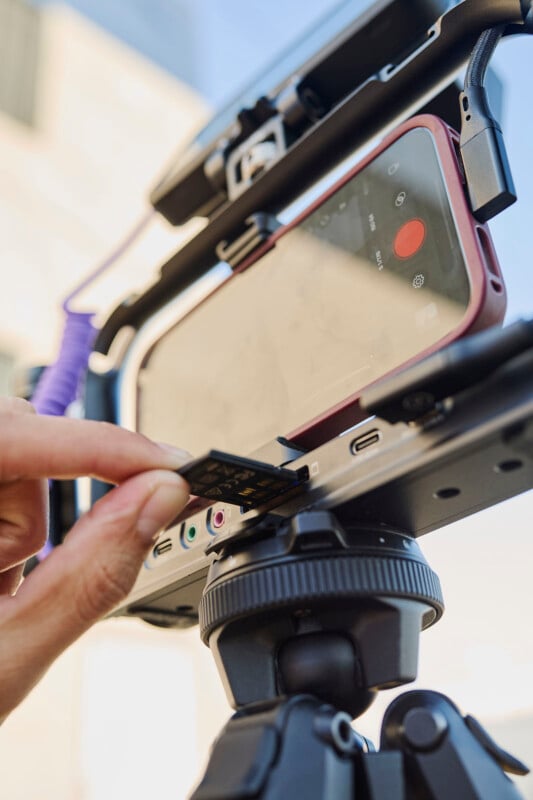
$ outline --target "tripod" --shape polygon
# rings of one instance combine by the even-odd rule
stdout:
[[[212,650],[230,702],[237,710],[216,741],[205,774],[191,800],[230,800],[300,798],[307,800],[442,800],[517,800],[521,795],[505,773],[526,774],[528,768],[500,748],[473,717],[463,718],[453,702],[437,692],[414,691],[398,697],[387,709],[382,724],[379,752],[352,728],[351,722],[368,708],[379,690],[404,684],[416,678],[419,632],[437,621],[444,611],[439,583],[413,538],[384,526],[352,524],[323,511],[299,512],[288,522],[267,517],[248,538],[222,543],[210,572],[200,608],[201,636]]]

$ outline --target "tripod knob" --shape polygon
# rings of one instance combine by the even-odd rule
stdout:
[[[445,716],[437,710],[425,708],[412,708],[406,714],[403,720],[403,734],[407,743],[415,750],[428,751],[435,749],[440,743],[444,737],[448,729],[448,725]]]

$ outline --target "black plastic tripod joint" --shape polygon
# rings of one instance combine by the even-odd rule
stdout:
[[[285,798],[352,800],[354,785],[354,762],[351,754],[357,746],[349,720],[343,712],[339,715],[334,709],[309,696],[296,696],[272,705],[261,705],[243,709],[234,715],[214,744],[207,771],[190,800],[244,800],[248,798],[264,798],[270,800]]]
[[[516,800],[522,796],[505,772],[521,775],[527,774],[528,768],[497,745],[474,717],[462,717],[457,707],[444,695],[430,691],[413,691],[400,696],[388,708],[383,719],[380,752],[401,752],[403,757],[404,783],[407,788],[405,798],[426,797],[430,800],[441,800],[452,797],[456,800]],[[377,761],[375,770],[380,769]]]
[[[275,705],[254,706],[241,710],[229,722],[215,743],[207,771],[190,800],[279,800],[283,798],[301,797],[310,800],[445,800],[516,800],[522,796],[503,770],[525,775],[527,768],[496,745],[480,724],[470,717],[463,718],[454,704],[443,695],[429,691],[414,691],[401,696],[390,705],[383,720],[380,752],[374,752],[372,746],[352,729],[348,716],[310,696],[296,696]]]

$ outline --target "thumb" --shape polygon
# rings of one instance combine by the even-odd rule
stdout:
[[[188,501],[188,485],[175,473],[164,470],[154,470],[131,478],[109,492],[85,515],[73,527],[63,544],[28,576],[15,596],[2,598],[0,604],[0,635],[2,642],[0,653],[0,681],[4,701],[9,698],[9,709],[0,701],[0,717],[16,705],[33,686],[56,657],[95,622],[113,609],[131,590],[147,552],[158,532],[173,520]]]

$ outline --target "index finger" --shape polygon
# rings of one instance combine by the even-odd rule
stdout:
[[[184,451],[156,444],[143,436],[106,422],[5,412],[0,414],[0,481],[19,479],[51,478],[62,479],[88,476],[112,483],[119,483],[136,474],[148,470],[161,468],[175,470],[182,466],[192,457]]]

